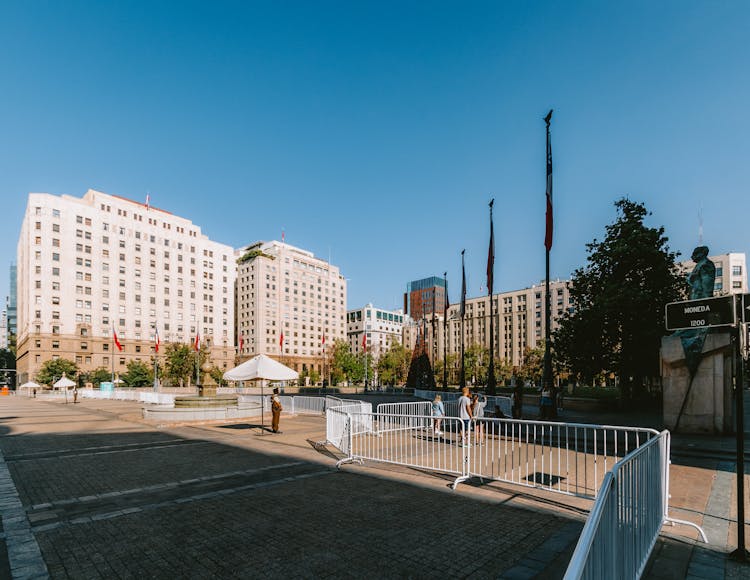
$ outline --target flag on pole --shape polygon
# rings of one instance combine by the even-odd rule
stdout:
[[[283,348],[284,340],[284,335],[283,330],[280,335],[279,343],[280,347],[280,352]]]
[[[155,328],[154,338],[155,346],[155,353],[159,353],[160,339],[158,331],[158,328]]]
[[[461,254],[462,258],[462,288],[461,293],[460,316],[463,318],[465,314],[466,290],[466,286],[465,267],[464,258],[465,250],[462,250]]]
[[[545,118],[546,128],[546,222],[545,245],[547,251],[550,251],[553,243],[553,220],[552,179],[552,157],[550,131],[550,123],[553,111],[551,109]]]
[[[199,332],[196,332],[196,335],[194,340],[193,347],[195,351],[199,351],[200,349],[200,337]]]
[[[367,337],[366,333],[363,333],[362,343],[363,349],[366,353],[367,347]]]
[[[447,271],[444,274],[445,287],[444,300],[444,323],[447,323],[449,304],[448,290],[447,279]]]
[[[487,264],[487,286],[488,296],[492,297],[494,277],[494,262],[495,258],[494,237],[494,228],[492,212],[493,212],[494,198],[490,201],[490,237]]]
[[[325,347],[326,338],[325,333],[322,335],[321,342],[322,346]]]
[[[240,335],[239,338],[239,347],[240,351],[242,351],[244,344],[244,340],[242,335]]]
[[[112,330],[114,343],[120,352],[121,351],[123,350],[123,347],[119,341],[115,330],[113,325]]]

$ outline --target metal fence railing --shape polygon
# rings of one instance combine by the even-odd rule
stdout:
[[[346,456],[337,463],[374,461],[455,475],[453,486],[472,477],[539,488],[552,492],[594,499],[594,506],[579,541],[565,578],[638,578],[642,573],[662,525],[668,521],[690,525],[696,528],[705,542],[704,531],[694,524],[668,517],[670,434],[665,431],[627,427],[497,419],[476,419],[466,422],[454,417],[443,417],[440,434],[434,431],[431,414],[418,415],[404,404],[395,408],[405,413],[387,413],[391,408],[380,405],[376,414],[362,412],[360,407],[351,404],[327,408],[327,438]]]
[[[420,429],[425,429],[434,428],[434,421],[431,417],[431,402],[408,402],[406,403],[382,403],[377,406],[378,423],[377,428],[378,432],[401,430]]]
[[[582,532],[564,578],[568,580],[609,578],[616,579],[640,578],[664,522],[667,492],[664,488],[665,479],[661,469],[665,462],[667,452],[666,437],[660,436],[634,450],[615,465],[606,475],[601,487],[601,491]]]

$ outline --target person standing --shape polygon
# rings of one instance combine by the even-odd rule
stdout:
[[[443,433],[440,429],[441,424],[443,420],[445,413],[444,409],[444,405],[441,399],[441,395],[437,394],[434,399],[432,403],[432,413],[434,425],[434,435],[442,435]]]
[[[523,386],[520,384],[516,384],[513,391],[512,400],[512,417],[515,419],[522,419],[523,392]]]
[[[271,398],[272,422],[272,431],[275,433],[279,433],[279,426],[280,416],[283,409],[279,396],[279,391],[278,387],[273,389],[273,394]]]
[[[475,419],[475,441],[481,445],[484,440],[484,422],[481,420],[485,415],[484,411],[487,404],[487,398],[483,395],[481,401],[478,393],[475,393],[472,398],[472,415]]]
[[[470,445],[467,441],[467,435],[470,430],[470,425],[472,417],[472,404],[469,395],[469,387],[462,387],[462,395],[458,400],[458,407],[459,417],[463,424],[463,429],[461,433],[462,442],[463,446],[467,447]]]

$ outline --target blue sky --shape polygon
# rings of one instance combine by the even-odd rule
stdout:
[[[89,187],[143,201],[150,191],[152,204],[195,221],[209,237],[233,246],[279,237],[337,263],[349,281],[349,308],[369,302],[387,308],[400,306],[407,281],[448,272],[451,300],[458,299],[461,248],[466,248],[468,295],[479,295],[486,263],[489,198],[495,197],[496,291],[515,289],[540,281],[544,275],[544,114],[552,107],[556,226],[552,262],[552,277],[567,277],[586,260],[585,246],[615,218],[613,202],[625,194],[652,210],[651,224],[665,226],[671,247],[688,256],[698,240],[699,211],[702,207],[704,239],[714,253],[750,250],[748,187],[750,72],[747,33],[750,28],[750,2],[380,2],[3,2],[0,24],[0,188],[6,212],[0,232],[0,272],[13,260],[28,191],[81,196]],[[7,275],[0,276],[0,293],[7,294]]]

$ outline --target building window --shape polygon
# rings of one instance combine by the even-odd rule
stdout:
[[[742,274],[742,266],[740,265],[733,265],[732,268],[732,276],[741,276]]]

